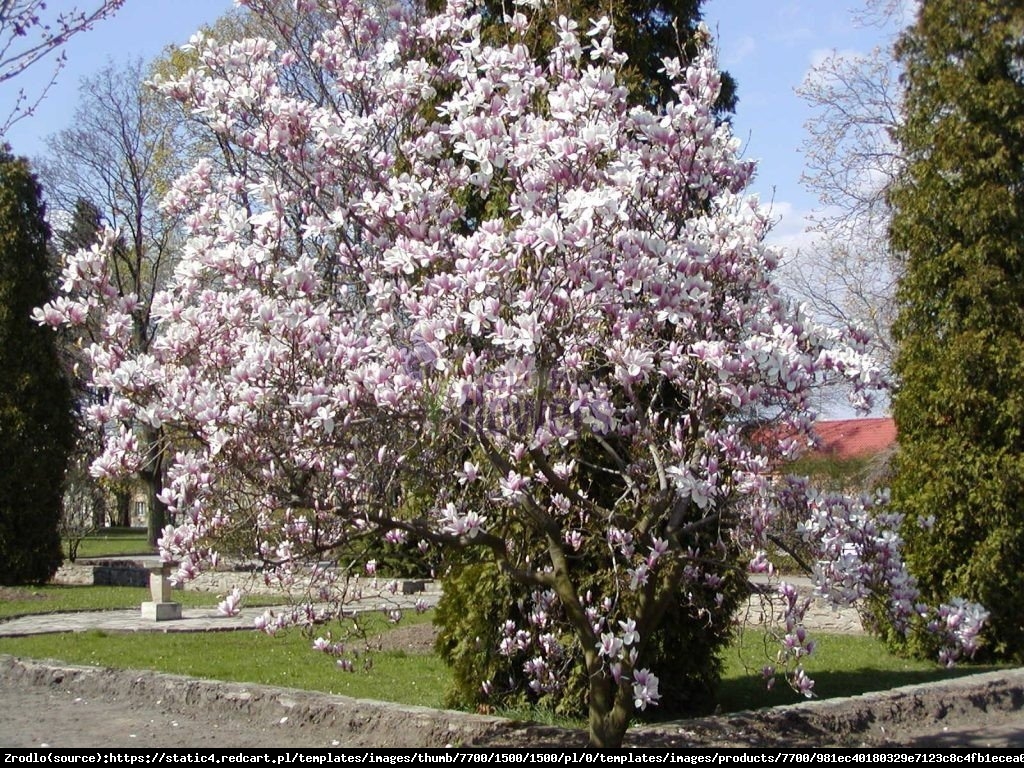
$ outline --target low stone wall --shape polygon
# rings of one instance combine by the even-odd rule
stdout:
[[[349,747],[442,747],[454,745],[550,743],[551,735],[563,739],[566,732],[490,716],[380,702],[270,686],[222,682],[140,670],[106,669],[0,656],[0,687],[7,696],[20,689],[38,689],[68,692],[88,700],[91,707],[102,706],[103,700],[128,701],[158,713],[201,713],[212,728],[235,720],[301,732],[305,744],[326,743]],[[575,733],[577,746],[584,745],[583,734]]]
[[[75,563],[64,562],[50,583],[66,585],[99,585],[149,587],[149,571],[145,565],[131,560],[117,561],[105,561],[101,564],[81,560]],[[236,587],[248,594],[281,594],[281,589],[274,585],[265,583],[262,574],[251,570],[228,570],[207,571],[178,589],[225,595]],[[417,579],[400,579],[398,583],[398,591],[402,596],[439,591],[439,584],[431,580]],[[373,593],[390,580],[382,578],[376,580],[363,577],[351,579],[350,585],[353,590],[363,589]]]
[[[127,702],[162,715],[201,713],[203,726],[213,729],[238,723],[286,730],[306,744],[326,743],[349,747],[440,747],[448,745],[506,747],[583,747],[587,737],[582,731],[523,723],[491,716],[407,706],[263,685],[221,682],[146,671],[107,669],[0,656],[0,696],[16,702],[17,691],[45,690],[89,700],[90,707],[103,707],[106,701]],[[1011,669],[852,697],[804,703],[724,716],[637,726],[626,735],[626,746],[661,747],[836,747],[913,746],[922,728],[933,734],[946,727],[963,728],[964,723],[1006,722],[1024,706],[1024,669]]]
[[[92,570],[92,584],[107,586],[149,587],[149,569],[132,561],[111,561],[103,564],[91,566]]]

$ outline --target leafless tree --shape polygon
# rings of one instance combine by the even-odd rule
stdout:
[[[112,65],[81,81],[78,104],[70,127],[46,139],[47,155],[35,161],[52,212],[70,213],[83,200],[95,205],[104,225],[121,230],[121,247],[115,251],[110,268],[121,295],[134,295],[138,299],[133,316],[133,344],[139,353],[148,349],[152,341],[151,300],[170,272],[180,240],[179,222],[162,211],[159,204],[171,181],[182,172],[189,156],[188,136],[180,131],[179,115],[164,108],[163,99],[146,85],[147,69],[139,61],[120,67]],[[157,499],[162,480],[164,436],[151,426],[131,424],[148,457],[138,479],[148,498],[150,540],[154,543],[164,523],[162,503]]]
[[[812,229],[816,236],[813,250],[802,254],[791,282],[821,317],[838,325],[857,325],[872,333],[874,353],[888,365],[892,350],[889,330],[893,316],[893,297],[898,269],[888,247],[889,208],[886,194],[901,165],[899,150],[892,136],[901,119],[899,90],[890,53],[879,46],[866,55],[851,56],[836,53],[823,60],[806,79],[798,92],[816,111],[806,126],[804,183],[817,194],[822,207],[812,216]]]
[[[888,368],[892,359],[891,325],[894,315],[894,291],[901,268],[888,247],[889,206],[886,195],[903,162],[893,134],[902,121],[901,90],[893,50],[896,37],[912,16],[917,3],[912,0],[868,0],[854,16],[854,23],[879,27],[886,42],[863,54],[833,52],[813,68],[797,91],[813,110],[802,149],[805,156],[804,185],[818,196],[821,206],[810,219],[814,243],[799,254],[788,278],[791,289],[812,307],[820,318],[837,326],[858,326],[871,333],[873,354]]]
[[[75,7],[65,11],[52,11],[45,0],[0,0],[0,84],[7,82],[60,49],[72,36],[89,29],[97,22],[110,16],[123,5],[124,0],[103,0],[91,10],[81,10]],[[15,104],[0,126],[0,134],[4,134],[14,122],[31,114],[56,80],[66,61],[65,54],[61,52],[54,61],[51,77],[39,93],[31,94],[20,88]]]

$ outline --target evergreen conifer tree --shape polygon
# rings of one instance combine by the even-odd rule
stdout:
[[[982,602],[992,614],[988,637],[990,651],[1009,658],[1024,660],[1024,183],[1024,7],[1019,2],[926,0],[898,48],[906,90],[906,122],[898,136],[908,163],[891,196],[894,212],[890,239],[906,270],[898,290],[895,367],[899,384],[892,403],[901,445],[893,488],[895,505],[906,517],[904,528],[909,563],[927,597],[956,593]]]
[[[565,16],[586,30],[595,19],[606,17],[614,27],[617,50],[629,56],[622,77],[629,90],[632,101],[650,106],[667,102],[673,98],[669,79],[664,71],[663,58],[681,55],[685,59],[691,58],[696,50],[695,34],[701,21],[702,0],[570,0],[545,5],[533,11],[544,21],[531,26],[526,41],[533,54],[539,57],[546,54],[558,40],[557,21],[560,16]],[[482,0],[487,36],[498,42],[508,32],[502,21],[504,16],[515,11],[515,6],[503,0]],[[730,74],[723,72],[718,107],[723,112],[732,112],[736,105],[736,83]],[[427,9],[436,12],[444,7],[444,0],[427,0]]]
[[[522,665],[499,653],[500,627],[529,596],[530,591],[472,554],[460,552],[448,558],[441,569],[445,593],[435,619],[440,629],[436,649],[452,670],[454,682],[448,693],[449,706],[470,707],[498,702],[515,707],[532,697]],[[676,57],[691,60],[700,42],[701,0],[617,0],[572,0],[544,5],[529,12],[533,20],[523,39],[537,61],[544,61],[559,39],[559,18],[564,16],[585,32],[598,19],[606,17],[613,28],[617,49],[628,56],[622,75],[632,103],[654,108],[675,98],[662,59]],[[731,640],[730,606],[736,609],[745,596],[744,562],[734,548],[735,566],[718,573],[723,582],[703,595],[681,592],[653,643],[654,657],[675,683],[657,713],[694,714],[711,712],[722,666],[717,652]],[[459,226],[468,234],[480,220],[499,215],[509,208],[509,188],[492,189],[489,195],[478,195],[474,189],[464,199],[466,214]],[[564,716],[582,716],[586,711],[587,680],[576,675],[564,689],[543,697],[545,705]],[[510,33],[502,19],[517,9],[501,0],[483,0],[484,38],[497,45]],[[736,82],[724,71],[716,111],[721,117],[731,112],[736,106]],[[590,493],[611,504],[623,489],[598,472],[592,479]],[[697,619],[695,615],[705,599],[713,599],[717,592],[724,606],[725,621]],[[594,443],[590,447],[595,456],[582,455],[583,466],[599,463],[604,448]],[[427,10],[440,11],[444,0],[427,0]],[[495,687],[486,693],[479,684],[484,680],[496,680]],[[697,535],[691,543],[697,549],[709,543]]]
[[[14,158],[7,147],[0,149],[0,457],[0,584],[45,583],[55,572],[63,559],[58,529],[61,512],[63,479],[73,440],[70,389],[62,373],[53,330],[38,325],[32,318],[33,311],[50,297],[47,251],[49,234],[39,187],[25,160]]]

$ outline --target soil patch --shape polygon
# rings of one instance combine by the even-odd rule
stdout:
[[[42,601],[48,599],[44,594],[32,591],[28,588],[18,587],[0,586],[0,601]]]
[[[418,624],[400,625],[372,639],[370,645],[379,650],[391,651],[402,650],[412,653],[431,653],[434,649],[434,645],[438,630],[434,625],[428,622]]]

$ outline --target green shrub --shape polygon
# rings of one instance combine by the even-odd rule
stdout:
[[[1024,473],[1020,457],[981,455],[974,443],[959,447],[957,464],[939,459],[935,454],[942,450],[919,441],[899,454],[897,467],[900,473],[894,486],[894,498],[907,516],[902,530],[908,564],[926,599],[934,604],[957,596],[979,602],[990,612],[989,624],[983,635],[984,646],[978,659],[1024,661],[1024,540],[1021,501],[1024,496]],[[933,658],[939,646],[922,625],[914,628],[907,639],[882,622],[883,634],[892,649],[898,653]],[[933,525],[922,525],[922,518],[934,517]]]
[[[508,618],[521,625],[523,618],[521,607],[526,591],[501,574],[497,566],[490,562],[468,562],[450,569],[443,579],[443,594],[435,610],[434,622],[439,628],[435,649],[450,668],[453,676],[452,686],[446,696],[446,706],[463,709],[472,709],[488,701],[481,687],[484,681],[492,681],[501,693],[501,705],[513,708],[525,705],[528,699],[524,692],[523,678],[499,652],[499,628]]]
[[[510,619],[518,626],[525,627],[531,592],[500,572],[496,564],[468,559],[450,564],[443,578],[443,596],[436,610],[435,623],[440,627],[435,649],[452,670],[452,686],[447,695],[446,705],[467,710],[489,705],[512,710],[535,704],[563,717],[585,718],[587,685],[580,646],[566,629],[556,635],[568,652],[566,662],[569,667],[566,686],[559,692],[537,695],[528,688],[528,679],[522,668],[527,656],[504,657],[498,650],[503,622]],[[681,593],[650,640],[641,664],[650,668],[664,681],[660,705],[647,713],[654,717],[703,714],[714,710],[715,692],[723,668],[719,652],[732,641],[732,616],[748,593],[745,574],[741,568],[730,568],[720,575],[725,579],[718,589],[706,588],[704,595],[694,595],[696,603],[712,602],[717,591],[724,596],[719,608],[699,615],[689,609],[689,597]],[[602,593],[597,576],[586,587]],[[486,695],[481,686],[487,680],[493,689]]]
[[[984,636],[988,651],[1008,660],[1024,661],[1024,363],[1024,190],[1019,177],[1024,158],[1024,132],[1006,127],[1024,125],[1024,88],[1019,69],[1019,41],[1024,15],[1019,2],[965,3],[955,0],[931,0],[920,5],[916,20],[903,34],[896,49],[903,68],[904,118],[895,136],[906,162],[889,191],[891,248],[902,268],[896,295],[898,314],[893,324],[895,389],[891,407],[901,442],[892,486],[894,507],[906,516],[903,533],[910,570],[917,578],[926,601],[933,603],[959,596],[982,603],[992,614]],[[915,635],[907,647],[914,651],[926,643]]]

